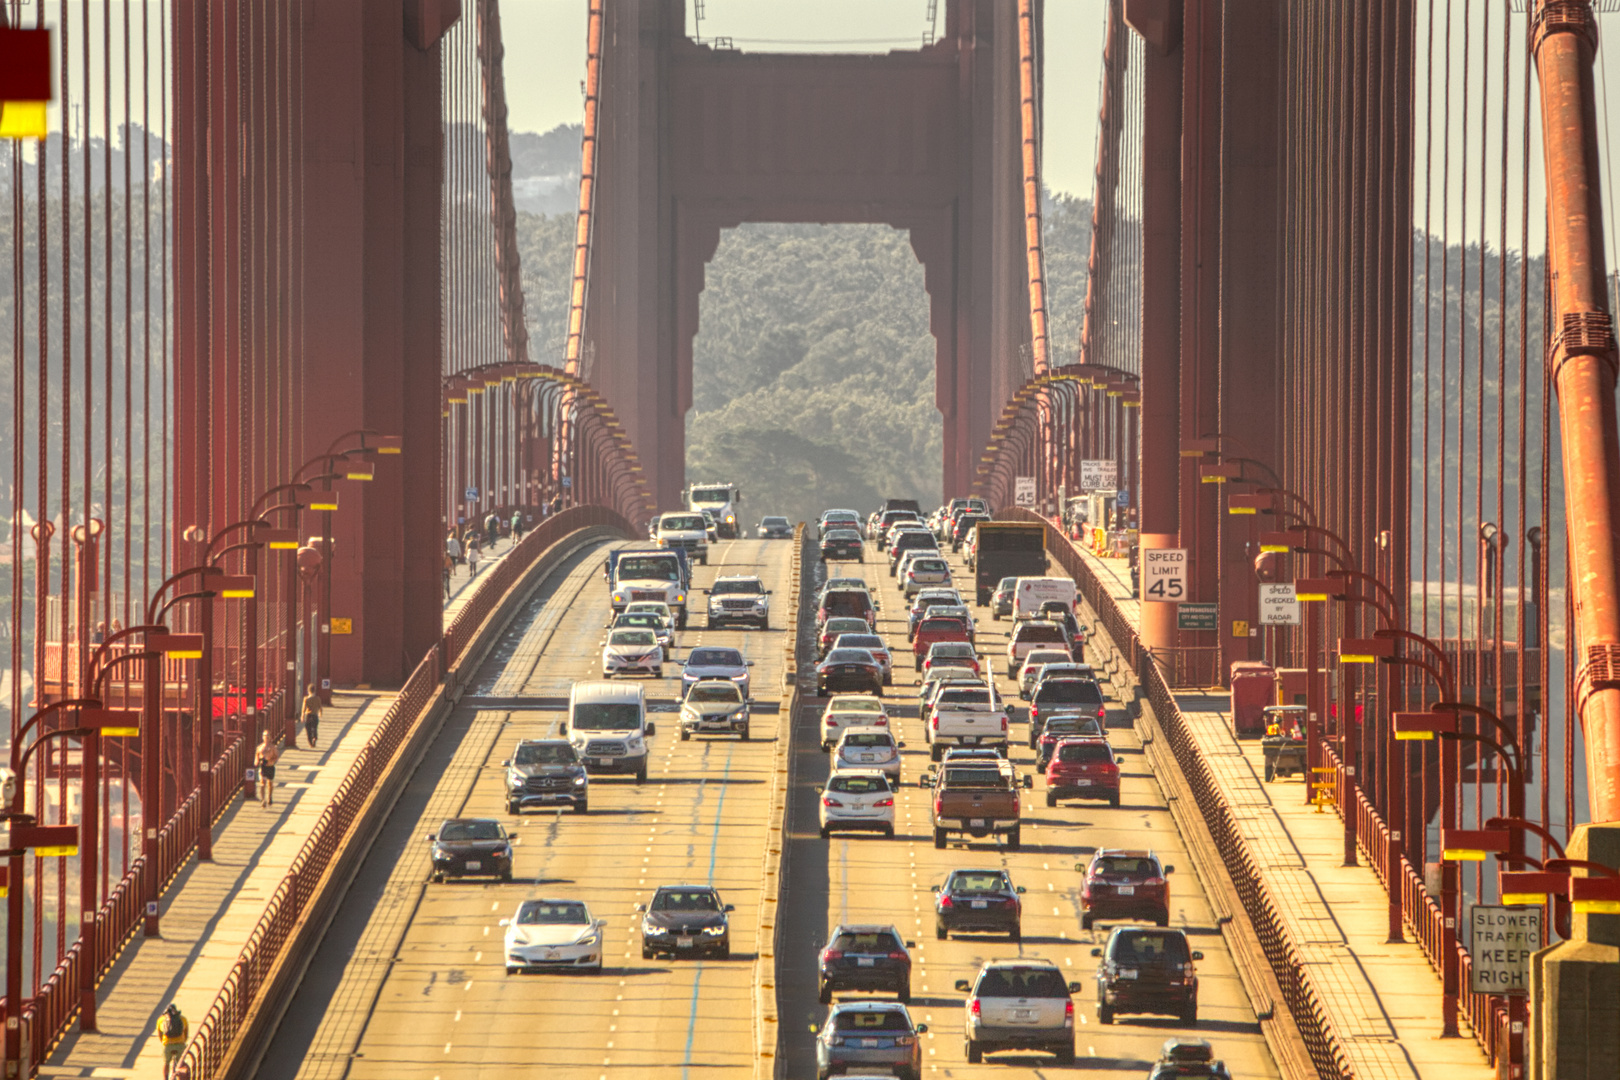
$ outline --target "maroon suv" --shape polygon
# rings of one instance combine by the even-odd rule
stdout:
[[[1095,919],[1150,920],[1161,926],[1168,925],[1170,896],[1167,875],[1175,871],[1173,866],[1162,865],[1154,853],[1146,850],[1099,849],[1088,864],[1075,864],[1076,871],[1084,874],[1082,889],[1082,927],[1090,930]]]
[[[1058,805],[1058,800],[1067,798],[1106,799],[1113,808],[1120,804],[1120,769],[1113,750],[1105,739],[1089,737],[1063,739],[1057,745],[1046,768],[1046,806],[1051,807]]]

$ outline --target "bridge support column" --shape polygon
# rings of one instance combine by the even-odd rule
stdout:
[[[1620,914],[1574,914],[1572,938],[1536,953],[1531,960],[1531,991],[1527,1064],[1528,1080],[1611,1080],[1620,1068]],[[1567,857],[1620,868],[1620,823],[1578,825],[1567,847]]]

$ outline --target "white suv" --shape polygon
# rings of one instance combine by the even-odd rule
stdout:
[[[830,776],[822,793],[819,806],[820,834],[824,840],[834,831],[851,830],[879,830],[889,837],[894,836],[894,785],[882,771],[867,769],[851,769],[837,772]]]
[[[835,772],[850,769],[866,770],[873,769],[880,770],[897,782],[901,773],[901,757],[898,750],[904,746],[903,741],[898,741],[888,726],[858,726],[843,728],[832,755],[832,767]]]
[[[955,989],[970,994],[965,1005],[966,1060],[970,1063],[981,1063],[983,1054],[1006,1050],[1035,1050],[1055,1054],[1058,1064],[1074,1064],[1074,1007],[1071,994],[1082,989],[1078,982],[1066,982],[1056,963],[1042,959],[987,961],[973,980],[957,980]]]
[[[707,615],[707,627],[715,628],[729,622],[747,623],[763,630],[769,629],[770,592],[757,576],[729,576],[717,578],[708,590]]]
[[[702,564],[707,565],[708,537],[707,524],[701,513],[694,511],[664,513],[657,519],[653,537],[661,547],[682,549]]]

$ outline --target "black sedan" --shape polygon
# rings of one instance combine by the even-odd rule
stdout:
[[[943,886],[935,886],[936,938],[944,940],[953,932],[1001,933],[1009,935],[1012,941],[1021,941],[1021,902],[1019,897],[1025,889],[1013,885],[1007,873],[999,869],[953,871]]]
[[[652,959],[661,953],[676,957],[708,955],[721,959],[728,959],[730,943],[728,914],[734,910],[733,905],[723,903],[717,891],[711,886],[672,885],[659,887],[650,903],[635,907],[642,915],[643,959]]]
[[[830,1004],[834,991],[861,990],[892,993],[902,1002],[909,1002],[911,994],[911,960],[909,950],[915,944],[903,941],[897,929],[891,925],[841,925],[834,928],[828,943],[819,953],[819,1001]]]
[[[864,545],[859,533],[851,528],[832,528],[823,535],[820,544],[820,557],[823,562],[831,560],[851,560],[860,561],[864,554]]]
[[[883,689],[883,666],[869,650],[857,648],[833,648],[816,668],[817,696],[825,696],[830,692],[870,692],[881,697]]]
[[[757,527],[757,536],[762,539],[791,539],[794,533],[794,527],[785,516],[767,516],[762,519]]]
[[[432,880],[442,882],[448,877],[459,877],[475,875],[495,877],[502,881],[512,881],[513,851],[510,841],[515,834],[507,831],[496,819],[458,818],[445,821],[436,834],[429,834],[425,839],[431,844]]]

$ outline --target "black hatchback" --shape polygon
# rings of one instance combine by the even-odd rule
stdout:
[[[515,834],[508,831],[495,819],[459,818],[444,821],[438,832],[425,837],[431,846],[432,880],[442,883],[446,878],[475,875],[495,877],[502,881],[512,881],[513,853],[511,839]]]
[[[1178,1016],[1183,1024],[1196,1024],[1198,981],[1194,964],[1203,958],[1202,953],[1190,950],[1185,933],[1174,929],[1127,926],[1113,929],[1104,948],[1094,948],[1091,955],[1102,958],[1096,974],[1098,1017],[1103,1024],[1112,1024],[1116,1013],[1166,1013]]]
[[[825,533],[820,542],[820,557],[822,561],[837,559],[842,560],[862,560],[864,551],[864,545],[859,533],[853,529],[843,528],[834,528]]]
[[[833,992],[848,990],[883,991],[893,993],[901,1002],[909,1002],[911,995],[911,960],[909,950],[915,943],[904,942],[894,925],[838,925],[833,931],[829,941],[819,954],[819,1000],[824,1004],[831,1003]]]
[[[943,886],[935,886],[936,938],[944,940],[953,932],[1007,933],[1013,941],[1021,941],[1021,896],[1024,887],[1015,887],[1004,869],[953,871]]]

